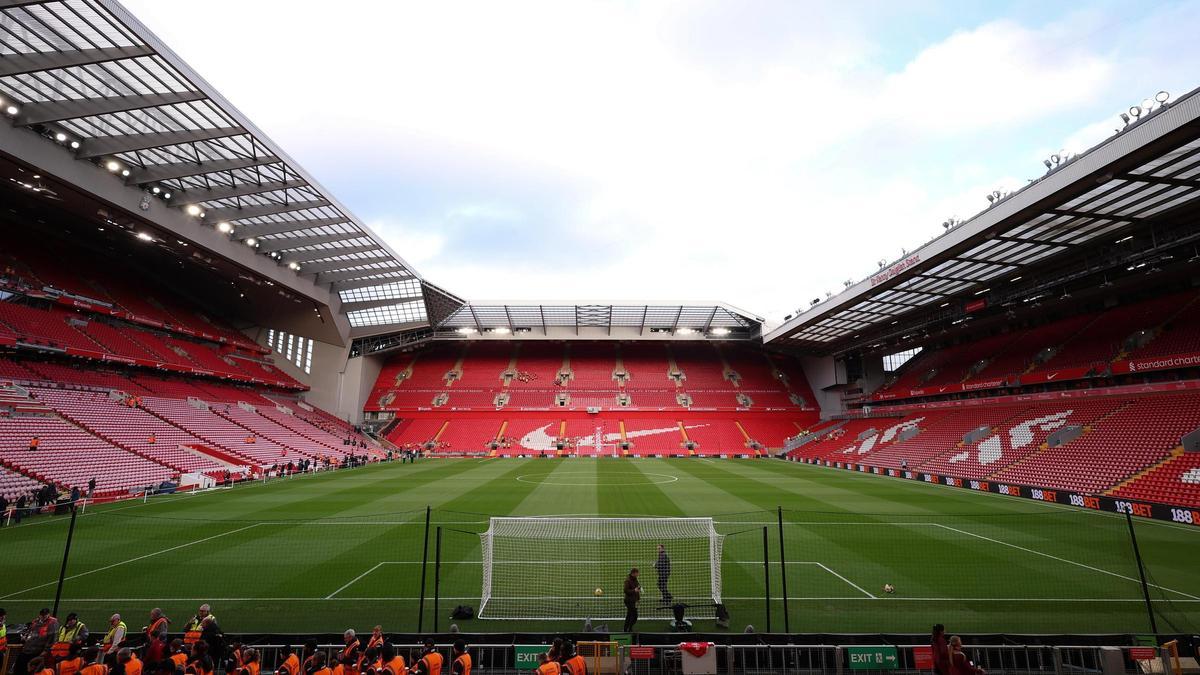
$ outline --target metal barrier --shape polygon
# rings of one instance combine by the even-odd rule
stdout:
[[[917,651],[926,645],[715,645],[716,675],[916,675],[932,673],[931,669],[918,667]],[[1128,647],[1081,646],[991,645],[965,647],[964,651],[974,664],[983,668],[991,675],[1142,675],[1153,672],[1170,673],[1172,669],[1165,649],[1152,648],[1155,658],[1141,662],[1133,661]],[[679,644],[660,645],[620,645],[610,642],[580,643],[594,646],[588,651],[582,650],[590,675],[685,675],[685,658]],[[493,675],[520,675],[531,672],[531,668],[517,668],[518,644],[471,644],[469,647],[475,670]],[[253,645],[259,652],[263,673],[271,672],[284,661],[284,645]],[[895,661],[878,668],[852,662],[851,654],[872,653],[895,654]],[[397,644],[397,651],[411,664],[420,654],[421,646],[417,644]],[[343,648],[338,644],[327,644],[317,647],[331,658]],[[439,651],[449,657],[451,644],[438,644]],[[298,654],[302,645],[292,645]],[[548,644],[527,646],[549,648]]]

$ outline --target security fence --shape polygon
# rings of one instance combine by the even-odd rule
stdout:
[[[892,512],[885,491],[858,513],[780,509],[711,516],[722,538],[720,603],[726,615],[720,623],[687,606],[678,611],[700,631],[776,633],[914,633],[939,622],[958,633],[1113,633],[1184,634],[1200,632],[1200,575],[1195,574],[1200,528],[1064,507],[1037,511],[989,508],[963,514]],[[238,633],[334,633],[350,626],[383,625],[388,632],[448,631],[453,623],[464,632],[620,630],[620,621],[493,621],[469,617],[479,605],[484,571],[480,534],[487,530],[489,515],[432,508],[386,513],[358,512],[352,488],[320,494],[331,515],[312,519],[272,505],[271,484],[250,484],[232,490],[259,490],[254,518],[230,519],[217,501],[198,495],[175,495],[24,519],[20,525],[0,528],[0,605],[8,609],[11,624],[26,621],[42,607],[79,614],[95,628],[116,611],[133,627],[157,606],[179,625],[208,602],[227,631]],[[537,574],[573,574],[584,593],[619,593],[623,579],[565,555],[562,565]],[[653,574],[656,542],[647,540],[629,548],[629,566],[646,570],[642,603],[663,602]],[[509,581],[542,602],[554,601],[537,575]],[[677,629],[674,619],[639,620],[634,631],[667,632]]]

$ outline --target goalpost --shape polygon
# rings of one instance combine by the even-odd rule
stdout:
[[[721,560],[723,539],[709,518],[492,517],[487,531],[480,534],[483,560],[481,601],[478,616],[485,619],[528,620],[582,619],[611,620],[624,618],[623,583],[632,567],[639,568],[642,591],[638,607],[640,618],[663,619],[672,617],[671,605],[681,603],[689,606],[687,615],[692,618],[715,618],[715,604],[721,603]],[[671,569],[665,583],[672,600],[664,601],[656,568],[658,543],[664,545]]]

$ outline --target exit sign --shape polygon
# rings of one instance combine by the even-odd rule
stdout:
[[[898,657],[897,648],[890,646],[880,647],[844,647],[851,670],[881,670],[898,668]]]

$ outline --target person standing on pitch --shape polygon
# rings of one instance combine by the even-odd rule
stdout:
[[[638,618],[637,605],[640,599],[641,591],[641,587],[638,579],[639,575],[639,571],[636,567],[631,570],[624,583],[624,602],[627,611],[623,627],[623,632],[632,632],[634,626]]]
[[[664,546],[661,543],[657,545],[657,558],[654,567],[657,574],[657,585],[664,603],[669,603],[673,597],[668,589],[668,583],[671,572],[671,563]]]

